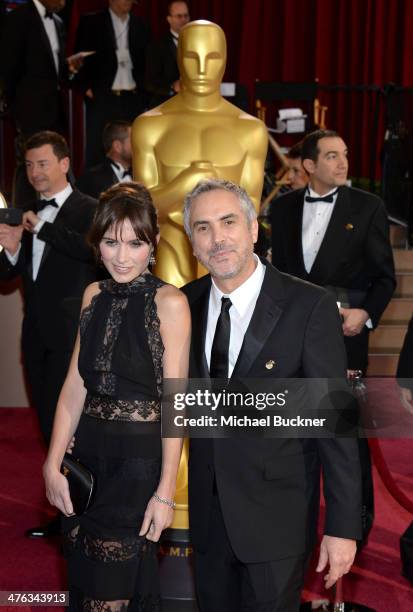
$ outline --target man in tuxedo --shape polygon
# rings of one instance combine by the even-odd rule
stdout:
[[[4,249],[0,256],[0,277],[5,280],[21,275],[24,289],[24,316],[22,332],[22,352],[33,405],[38,413],[41,431],[47,445],[50,439],[56,403],[66,375],[77,330],[77,322],[83,291],[88,284],[96,280],[96,269],[91,251],[85,240],[95,209],[96,201],[73,189],[66,179],[70,163],[67,142],[58,133],[45,131],[34,135],[27,141],[25,153],[26,168],[29,181],[41,198],[37,201],[28,202],[21,226],[0,225],[0,244]],[[46,529],[29,530],[28,535],[35,536],[50,535]]]
[[[103,162],[85,171],[76,184],[77,188],[83,193],[95,198],[99,198],[100,193],[116,183],[131,181],[132,177],[131,165],[132,161],[131,138],[131,122],[118,120],[110,122],[104,127],[102,139],[103,145],[106,156]]]
[[[18,165],[14,190],[14,203],[21,208],[27,198],[31,198],[35,195],[27,182],[24,169],[23,150],[25,140],[33,133],[44,130],[64,131],[66,123],[61,83],[66,73],[65,50],[65,35],[63,21],[54,13],[65,7],[65,0],[32,0],[6,15],[0,35],[0,76],[8,109],[15,121],[17,132],[16,147]]]
[[[275,200],[272,209],[272,262],[278,269],[327,288],[341,305],[340,312],[343,319],[343,330],[349,369],[366,371],[368,362],[368,340],[369,330],[377,326],[381,316],[392,296],[395,286],[395,274],[386,213],[382,200],[372,194],[346,186],[348,169],[347,146],[335,131],[318,130],[305,137],[302,146],[302,163],[309,176],[308,188],[291,192]]]
[[[392,296],[396,285],[392,251],[390,243],[387,217],[383,202],[374,195],[346,186],[348,169],[347,146],[335,131],[318,130],[306,136],[302,145],[302,163],[309,176],[309,187],[284,195],[275,201],[272,208],[272,262],[280,270],[326,288],[334,297],[339,306],[347,356],[347,367],[351,378],[358,371],[365,372],[368,364],[368,345],[369,331],[377,326],[381,316]],[[374,500],[369,449],[365,438],[359,440],[359,447],[363,472],[363,541],[367,538],[374,517]]]
[[[320,464],[323,470],[326,517],[318,567],[321,572],[329,565],[326,581],[327,588],[350,569],[361,532],[360,470],[355,439],[286,439],[241,437],[221,439],[190,439],[189,500],[191,537],[194,549],[197,591],[201,612],[238,612],[245,607],[252,612],[298,612],[307,559],[315,540],[319,498]],[[258,227],[254,206],[244,190],[227,180],[212,180],[200,182],[186,198],[184,213],[185,227],[197,259],[209,270],[210,274],[183,287],[191,307],[193,329],[189,375],[194,378],[271,379],[300,377],[340,378],[345,376],[345,355],[338,312],[333,298],[323,289],[281,273],[253,253]]]
[[[103,153],[101,145],[101,135],[106,122],[117,119],[131,121],[146,108],[146,98],[144,90],[144,81],[146,48],[149,41],[149,30],[142,20],[131,13],[132,0],[108,0],[108,8],[101,12],[84,16],[80,21],[76,39],[76,51],[93,51],[93,55],[86,58],[77,79],[86,96],[86,167],[90,167],[102,161]]]
[[[180,31],[185,24],[188,23],[190,18],[187,3],[179,1],[173,1],[168,4],[168,11],[167,20],[170,28],[169,32],[159,40],[154,42],[149,46],[147,55],[146,68],[145,87],[151,96],[148,107],[152,108],[162,103],[180,91],[180,76],[177,61],[177,49]]]
[[[66,0],[30,0],[28,3],[12,11],[5,19],[1,35],[0,76],[3,81],[8,106],[16,122],[16,126],[25,138],[38,131],[47,129],[61,131],[65,125],[60,81],[65,71],[65,36],[63,22],[55,13],[64,7]]]

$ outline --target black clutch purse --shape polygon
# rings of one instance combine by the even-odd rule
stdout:
[[[95,479],[92,473],[82,464],[75,458],[71,454],[65,453],[64,457],[62,461],[61,471],[68,481],[70,494],[75,515],[81,515],[89,509],[92,503],[95,490]]]

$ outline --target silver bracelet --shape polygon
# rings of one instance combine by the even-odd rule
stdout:
[[[177,508],[176,507],[175,501],[162,498],[155,492],[154,492],[152,497],[158,502],[166,505],[173,509]]]

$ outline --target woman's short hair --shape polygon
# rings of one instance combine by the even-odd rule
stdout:
[[[149,191],[143,184],[132,182],[125,182],[114,185],[101,194],[99,200],[92,225],[88,235],[88,240],[98,260],[100,252],[99,247],[101,241],[108,230],[113,229],[117,233],[126,219],[130,222],[137,238],[151,245],[155,251],[157,244],[157,236],[159,232],[156,209]]]

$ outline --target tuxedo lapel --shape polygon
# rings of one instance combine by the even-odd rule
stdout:
[[[296,198],[289,209],[288,222],[288,227],[283,228],[285,246],[285,250],[287,261],[287,268],[292,274],[304,279],[307,275],[304,264],[302,244],[302,226],[304,199],[304,190],[297,191]]]
[[[59,75],[58,73],[59,79],[63,77],[65,69],[65,39],[64,30],[60,18],[53,14],[53,19],[55,26],[58,38],[59,44]]]
[[[35,6],[33,5],[34,18],[37,20],[39,33],[42,43],[47,50],[53,71],[56,73],[56,67],[53,55],[53,53],[47,33],[44,26],[43,21]]]
[[[209,377],[209,373],[205,353],[205,340],[207,325],[208,311],[210,288],[210,284],[201,295],[193,304],[191,307],[192,325],[192,350],[194,366],[190,377],[197,378],[202,378]]]
[[[266,264],[266,270],[262,287],[249,325],[233,372],[231,377],[246,377],[248,373],[278,322],[283,310],[284,296],[282,282],[282,278],[278,271]]]
[[[348,240],[348,229],[345,228],[351,226],[352,214],[349,193],[347,187],[341,187],[339,190],[336,203],[323,240],[312,267],[309,275],[309,279],[312,283],[323,285],[329,277],[331,267],[336,267],[337,263],[336,258],[331,255],[341,253],[345,246]]]
[[[108,47],[114,49],[116,54],[117,46],[117,45],[115,33],[111,16],[108,8],[105,13],[105,17],[104,21],[105,21],[106,36],[108,36]],[[102,33],[103,36],[105,36],[105,33]]]
[[[64,221],[70,213],[73,205],[73,195],[76,193],[73,191],[63,204],[58,212],[57,216],[53,222],[54,223],[58,222],[64,224]],[[37,279],[41,273],[43,266],[49,255],[51,250],[51,246],[46,241],[43,251],[38,273]]]

